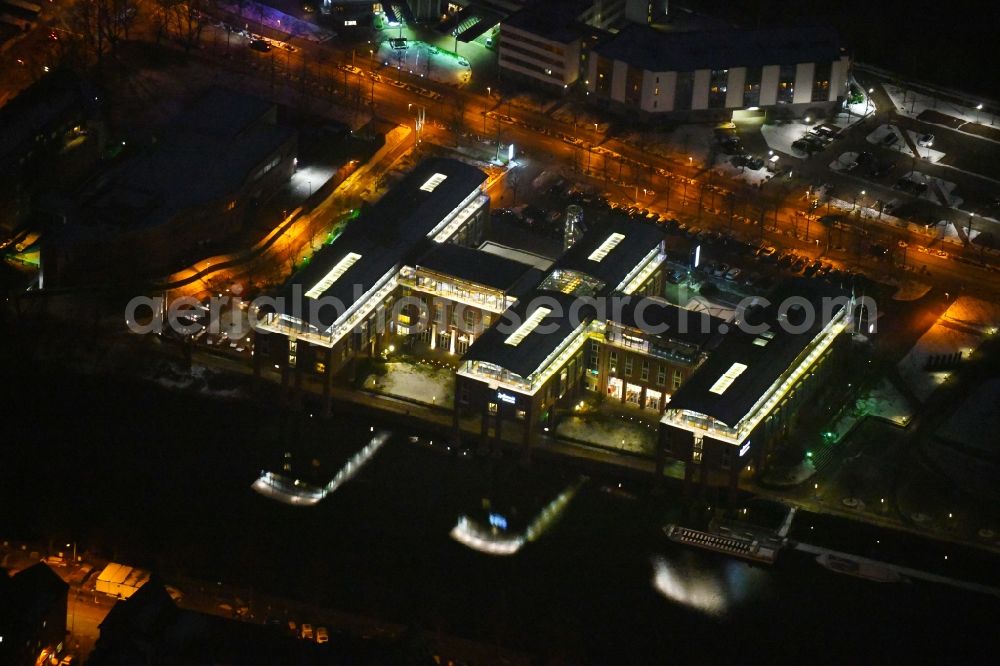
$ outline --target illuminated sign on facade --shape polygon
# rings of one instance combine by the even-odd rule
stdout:
[[[743,457],[748,453],[750,446],[750,442],[748,441],[748,442],[744,443],[740,449],[739,453],[739,457]]]
[[[516,396],[509,394],[505,393],[502,391],[497,391],[497,398],[502,401],[509,404],[516,404]]]

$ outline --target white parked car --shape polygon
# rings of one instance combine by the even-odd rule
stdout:
[[[926,133],[919,136],[917,142],[919,146],[925,147],[929,147],[933,145],[935,139],[934,135],[930,133]]]
[[[734,267],[725,273],[725,279],[729,281],[735,281],[741,276],[742,272],[740,268]]]

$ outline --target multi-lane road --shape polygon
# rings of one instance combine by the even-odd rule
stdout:
[[[970,172],[976,163],[991,164],[993,160],[977,157],[949,164],[931,164],[874,146],[864,139],[879,116],[853,127],[820,154],[806,160],[790,155],[782,160],[793,164],[794,181],[778,176],[758,191],[722,177],[681,155],[661,157],[586,124],[568,125],[544,113],[512,104],[497,82],[484,81],[465,88],[454,88],[352,56],[351,46],[333,41],[322,44],[294,41],[294,50],[277,47],[264,54],[248,49],[246,37],[229,33],[217,23],[206,26],[201,55],[218,60],[247,80],[273,79],[301,87],[334,104],[413,127],[419,112],[427,113],[420,140],[446,145],[478,146],[483,153],[504,152],[511,142],[530,160],[543,161],[619,201],[627,201],[710,228],[727,229],[813,255],[822,254],[843,263],[860,262],[886,274],[898,270],[887,264],[874,265],[862,256],[869,245],[849,239],[815,242],[822,228],[813,221],[807,242],[803,213],[809,202],[803,195],[809,184],[832,183],[837,198],[851,202],[863,190],[870,201],[910,200],[922,220],[949,220],[965,226],[969,208],[981,214],[973,220],[977,229],[987,229],[995,222],[982,217],[1000,184]],[[888,224],[873,213],[867,220],[855,220],[847,233],[859,229],[870,240],[896,248],[900,240],[908,245],[907,264],[945,282],[962,281],[977,289],[1000,288],[1000,275],[971,264],[992,258],[973,247],[949,244],[946,257],[915,251],[922,246],[938,243],[933,235]],[[890,100],[876,81],[864,77],[861,82],[874,88],[876,106],[899,127],[934,132],[941,147],[955,155],[1000,152],[1000,143],[935,126],[929,131],[917,120],[893,115]],[[920,171],[958,183],[964,210],[949,209],[927,199],[915,199],[892,188],[895,178],[916,165]],[[875,153],[879,159],[899,162],[892,175],[877,181],[855,173],[834,173],[826,166],[842,152],[862,150]],[[151,26],[139,22],[131,37],[154,40]],[[953,256],[964,256],[970,263],[955,262]],[[759,229],[759,219],[764,218],[766,230]],[[837,245],[848,250],[837,255]],[[152,17],[153,9],[139,16]]]

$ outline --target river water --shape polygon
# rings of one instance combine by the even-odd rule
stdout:
[[[878,584],[826,571],[805,553],[785,552],[774,567],[757,566],[671,544],[659,530],[677,503],[671,494],[654,500],[633,483],[637,498],[604,491],[618,480],[592,474],[556,525],[513,557],[494,557],[471,551],[448,537],[460,514],[480,511],[483,499],[521,523],[581,476],[574,465],[537,462],[525,470],[513,462],[454,457],[408,441],[411,433],[398,431],[358,475],[314,508],[292,508],[257,495],[249,488],[261,469],[282,464],[288,451],[297,472],[323,478],[366,443],[376,422],[340,414],[332,422],[283,415],[270,400],[222,401],[117,379],[23,370],[5,379],[7,409],[0,449],[0,538],[77,540],[81,548],[169,575],[187,575],[242,584],[254,589],[524,650],[563,663],[664,663],[673,659],[754,663],[762,659],[865,662],[906,656],[987,659],[998,644],[994,627],[1000,606],[994,598],[927,583]],[[826,526],[824,535],[835,544],[837,528],[853,534],[853,527]]]

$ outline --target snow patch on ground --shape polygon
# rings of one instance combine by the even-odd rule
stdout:
[[[856,168],[858,153],[849,151],[841,154],[838,158],[829,164],[829,168],[833,171],[849,171]]]
[[[386,363],[386,374],[382,376],[370,375],[366,380],[364,385],[366,389],[416,402],[449,408],[453,407],[454,389],[454,374],[450,369],[428,364],[416,364],[400,362]]]
[[[946,154],[931,147],[924,147],[919,145],[918,140],[924,134],[921,132],[916,132],[912,130],[907,130],[907,133],[915,146],[917,146],[917,157],[926,161],[933,163],[940,161]]]
[[[927,189],[920,194],[920,198],[939,204],[946,203],[950,207],[957,208],[963,203],[964,199],[956,195],[957,184],[951,181],[947,181],[918,171],[911,171],[904,174],[901,178],[906,178],[916,182],[922,182],[927,184]],[[939,192],[945,196],[942,202]]]
[[[578,416],[569,416],[561,419],[556,429],[557,436],[615,450],[651,455],[655,454],[656,431],[641,423],[623,420],[610,415],[597,418],[586,418]]]
[[[912,117],[916,117],[926,110],[933,110],[963,119],[967,122],[981,122],[991,117],[987,112],[977,111],[974,107],[961,105],[956,103],[939,99],[932,96],[908,90],[904,91],[901,87],[885,83],[883,87],[895,106],[898,114]]]
[[[436,47],[421,41],[408,40],[405,49],[394,49],[389,41],[383,41],[376,54],[381,65],[389,68],[402,70],[444,84],[459,86],[467,84],[471,76],[471,68],[468,61],[449,52],[443,52]]]
[[[1000,325],[1000,304],[964,296],[956,299],[948,309],[928,331],[923,335],[898,364],[900,374],[913,394],[922,402],[926,402],[936,388],[948,380],[952,373],[952,369],[926,370],[928,360],[935,356],[948,356],[962,351],[963,361],[977,348],[986,335],[994,335]]]
[[[866,136],[866,140],[870,143],[882,146],[884,148],[903,153],[910,153],[908,146],[899,128],[893,125],[883,124],[877,127]],[[891,134],[895,134],[897,138],[895,142],[890,146],[885,145],[886,137]]]
[[[761,126],[761,133],[765,141],[770,148],[788,155],[799,156],[799,152],[793,149],[791,144],[805,135],[808,131],[810,126],[799,122],[789,122],[782,124],[765,124]]]
[[[716,158],[715,168],[725,176],[735,180],[745,182],[751,185],[759,186],[773,177],[772,173],[768,172],[766,168],[754,170],[742,167],[735,166],[732,162],[732,156],[725,155],[721,155]]]
[[[914,414],[914,408],[907,399],[888,378],[883,378],[880,383],[869,391],[862,401],[866,413],[872,416],[886,420],[903,427],[908,425]]]

